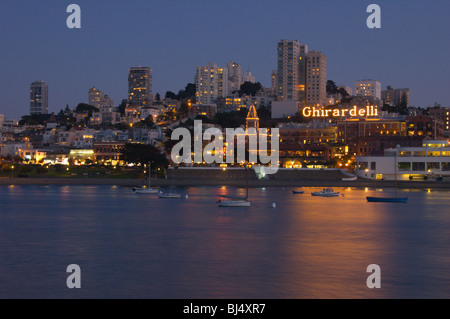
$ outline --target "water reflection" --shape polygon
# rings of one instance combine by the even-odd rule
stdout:
[[[137,196],[129,188],[105,186],[18,186],[0,188],[1,215],[0,220],[0,267],[1,297],[71,297],[64,285],[67,264],[78,263],[82,267],[84,288],[76,296],[82,298],[392,298],[450,297],[450,284],[447,274],[450,262],[447,252],[450,247],[450,218],[446,212],[450,197],[448,192],[417,192],[401,190],[409,195],[408,204],[386,203],[367,203],[366,196],[375,189],[342,188],[337,190],[346,196],[327,198],[310,196],[318,188],[304,188],[305,194],[293,194],[290,188],[250,189],[251,207],[234,209],[217,207],[216,202],[219,195],[245,196],[245,188],[223,187],[198,187],[179,190],[189,198],[163,202],[156,196]],[[368,289],[366,267],[371,264],[380,264],[382,275],[382,289]]]

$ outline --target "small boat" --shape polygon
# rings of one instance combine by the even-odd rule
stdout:
[[[304,194],[304,191],[299,191],[293,190],[292,193],[295,194]]]
[[[248,166],[246,166],[246,196],[244,197],[235,197],[223,195],[219,195],[219,197],[227,198],[229,199],[221,199],[217,201],[218,206],[221,207],[249,207],[251,204],[249,200],[248,179]]]
[[[138,194],[156,194],[160,191],[158,189],[154,188],[149,188],[145,187],[147,188],[138,188],[134,189],[134,192]]]
[[[181,194],[175,193],[161,193],[158,195],[160,199],[161,198],[174,199],[179,199],[181,196]]]
[[[159,191],[159,189],[151,187],[151,162],[149,162],[149,169],[148,167],[149,175],[149,181],[148,186],[140,188],[133,187],[132,189],[135,193],[140,194],[157,194]]]
[[[334,190],[330,188],[326,188],[321,191],[311,193],[312,196],[332,197],[337,197],[341,194],[339,192],[335,192]]]
[[[408,201],[408,197],[366,197],[367,201],[370,202],[390,202],[405,203]]]
[[[225,200],[220,200],[217,202],[219,207],[249,207],[250,205],[250,201],[243,199],[242,200],[238,199],[229,199]]]

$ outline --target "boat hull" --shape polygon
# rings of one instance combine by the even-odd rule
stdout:
[[[133,191],[136,193],[139,194],[156,194],[160,191],[157,189],[137,189]]]
[[[160,193],[159,198],[174,199],[178,199],[182,196],[179,194],[161,194]]]
[[[327,197],[337,197],[341,194],[339,193],[327,193],[329,194],[325,193],[313,193],[310,195],[314,196]]]
[[[370,202],[391,202],[404,203],[408,201],[408,197],[401,198],[395,197],[396,198],[382,197],[366,197],[367,201]]]
[[[293,194],[304,194],[304,191],[292,191]]]
[[[248,201],[222,201],[218,203],[219,208],[220,207],[248,207],[250,206],[250,202]]]

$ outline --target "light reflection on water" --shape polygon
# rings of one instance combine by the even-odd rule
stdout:
[[[335,188],[346,196],[335,198],[313,197],[309,194],[319,188],[305,188],[305,194],[292,194],[292,188],[278,188],[250,189],[251,208],[223,208],[215,206],[219,195],[245,196],[245,189],[229,187],[203,187],[176,189],[190,197],[177,200],[161,199],[154,195],[137,195],[127,188],[111,186],[17,186],[0,188],[0,298],[450,298],[449,266],[450,220],[447,207],[450,200],[448,191],[402,190],[401,194],[409,197],[409,203],[367,203],[364,197],[374,195],[373,189]],[[81,265],[83,289],[71,290],[66,287],[66,266],[73,263]],[[366,267],[377,263],[381,268],[381,289],[368,289]],[[388,194],[393,191],[377,189],[380,194]]]

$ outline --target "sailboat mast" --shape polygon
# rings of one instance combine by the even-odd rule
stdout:
[[[397,157],[398,147],[396,147],[395,160],[395,186],[394,184],[395,188],[395,196],[397,196],[397,170],[398,166],[397,161]]]
[[[246,199],[248,199],[248,164],[246,167]]]

